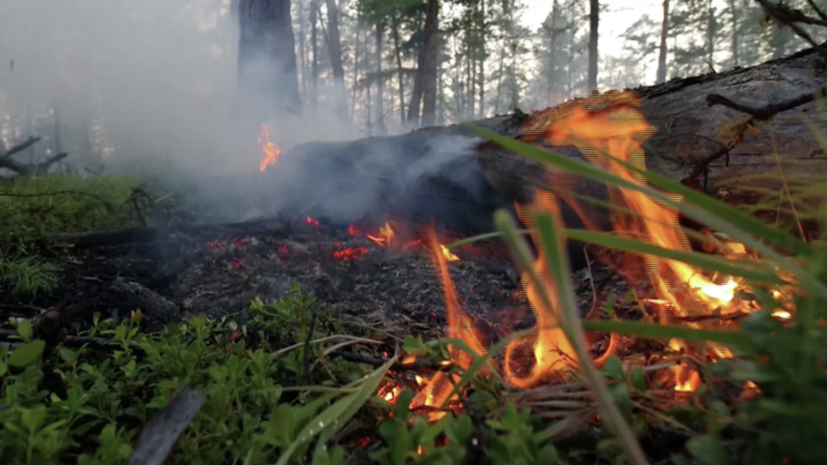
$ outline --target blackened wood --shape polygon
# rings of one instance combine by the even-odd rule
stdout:
[[[165,407],[160,411],[147,423],[138,440],[129,462],[130,465],[163,465],[175,444],[180,436],[188,426],[200,409],[204,402],[203,396],[198,393],[187,388],[181,388],[173,394]]]

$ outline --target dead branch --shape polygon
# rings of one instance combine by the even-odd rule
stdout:
[[[9,158],[13,155],[29,148],[42,139],[41,137],[30,136],[27,140],[13,147],[7,151],[0,158]]]
[[[141,433],[129,462],[130,465],[160,465],[164,464],[175,443],[198,412],[205,401],[202,395],[185,387],[180,389],[173,394],[165,407],[152,418]]]
[[[61,153],[51,157],[42,162],[35,164],[24,164],[7,157],[0,158],[0,168],[5,168],[13,171],[22,176],[37,175],[44,175],[53,164],[65,159],[68,155],[67,153]]]
[[[818,90],[813,92],[800,95],[784,102],[772,103],[759,107],[751,106],[733,101],[719,94],[709,94],[706,98],[707,107],[721,105],[747,114],[751,117],[739,128],[732,140],[716,152],[698,162],[690,175],[683,180],[684,184],[697,184],[700,176],[708,171],[710,164],[720,158],[728,155],[732,149],[741,143],[747,130],[760,121],[766,121],[781,113],[815,101],[816,99],[824,97],[823,91]]]
[[[799,24],[817,25],[827,27],[827,20],[811,17],[797,9],[793,9],[779,2],[775,5],[771,5],[769,0],[756,0],[761,6],[767,15],[768,18],[776,22],[781,26],[788,27],[798,36],[817,49],[823,56],[827,57],[827,51],[816,42]],[[810,3],[820,17],[823,13],[811,2]]]
[[[61,153],[48,158],[44,161],[36,164],[29,164],[21,163],[13,159],[12,156],[25,150],[41,140],[43,138],[30,136],[26,141],[13,147],[0,156],[0,167],[11,170],[22,176],[35,175],[44,175],[53,164],[65,159],[68,155],[67,153]]]
[[[180,320],[180,312],[179,307],[162,296],[136,282],[127,281],[119,277],[111,284],[111,289],[120,294],[123,299],[126,306],[135,309],[139,308],[145,314],[165,324]]]

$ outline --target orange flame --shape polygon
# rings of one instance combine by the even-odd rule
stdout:
[[[260,171],[263,172],[267,169],[267,167],[275,165],[281,153],[281,151],[274,143],[270,141],[270,128],[266,125],[262,123],[261,131],[258,140],[258,144],[264,155],[264,157],[260,163]]]
[[[532,116],[522,138],[526,142],[543,141],[553,146],[573,146],[583,153],[589,162],[634,185],[645,186],[646,180],[641,174],[619,163],[624,162],[642,171],[646,169],[642,145],[655,133],[640,111],[638,97],[630,92],[618,92],[571,102]],[[524,272],[523,285],[537,322],[534,333],[520,340],[511,341],[506,348],[503,369],[507,383],[519,388],[529,388],[544,383],[577,367],[580,362],[572,357],[574,352],[560,326],[556,289],[544,258],[543,245],[539,238],[532,236],[539,253],[532,268],[550,301],[545,302],[540,291]],[[640,263],[636,266],[624,265],[619,271],[632,281],[634,272],[643,271],[656,293],[650,301],[656,308],[660,322],[668,324],[676,318],[710,313],[717,308],[726,308],[734,298],[737,282],[731,278],[717,283],[683,262],[648,255],[632,258]],[[679,225],[677,210],[634,189],[623,187],[610,187],[609,201],[623,210],[645,215],[612,212],[613,233],[672,250],[690,251],[688,238]],[[446,264],[448,259],[443,254],[434,252],[433,260],[444,291],[450,337],[459,339],[480,355],[485,355],[486,348],[460,304]],[[555,194],[537,189],[530,205],[516,205],[518,213],[527,225],[531,224],[528,212],[537,211],[560,217],[560,200],[567,203],[582,219],[587,228],[597,228],[594,219],[585,214],[586,209],[572,198],[561,194],[559,200]],[[700,374],[689,365],[678,365],[673,371],[676,391],[694,391],[701,383]],[[427,394],[435,406],[445,401],[452,387],[438,387],[439,378],[448,376],[440,373],[428,386]],[[549,185],[566,186],[575,181],[571,174],[548,170]],[[463,352],[451,351],[452,360],[460,366],[466,367],[471,359]],[[529,355],[524,348],[530,348],[533,360],[529,370],[519,370],[521,354]],[[617,349],[617,339],[613,336],[605,353],[594,362],[601,363]],[[732,243],[726,245],[733,256],[746,253],[742,244]],[[672,340],[669,347],[677,353],[690,348],[682,341]],[[732,356],[725,348],[712,347],[719,358]],[[429,240],[434,251],[440,250],[433,231]],[[787,316],[777,311],[778,319]]]

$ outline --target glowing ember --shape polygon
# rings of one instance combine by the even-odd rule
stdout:
[[[319,226],[320,222],[317,220],[309,216],[305,218],[305,222],[309,225],[314,226]]]
[[[342,260],[346,262],[349,262],[353,260],[356,260],[366,253],[368,253],[368,249],[365,247],[352,247],[339,250],[335,250],[332,254],[333,258]]]
[[[267,169],[267,167],[275,165],[276,162],[281,153],[281,151],[274,143],[270,141],[270,128],[266,125],[262,123],[261,131],[258,140],[258,144],[264,155],[264,157],[260,163],[260,171],[263,172]]]

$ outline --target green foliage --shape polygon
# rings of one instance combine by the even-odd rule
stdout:
[[[0,226],[0,235],[6,239],[27,241],[51,233],[78,232],[122,228],[139,224],[130,201],[134,189],[140,186],[140,180],[132,177],[115,175],[96,177],[86,177],[63,175],[38,177],[21,177],[3,181],[0,185],[0,208],[4,213],[4,220]]]
[[[52,287],[54,283],[52,273],[54,271],[51,265],[33,256],[14,257],[10,257],[0,252],[0,283],[10,285],[14,293],[21,294],[34,294],[43,290],[47,290]]]

